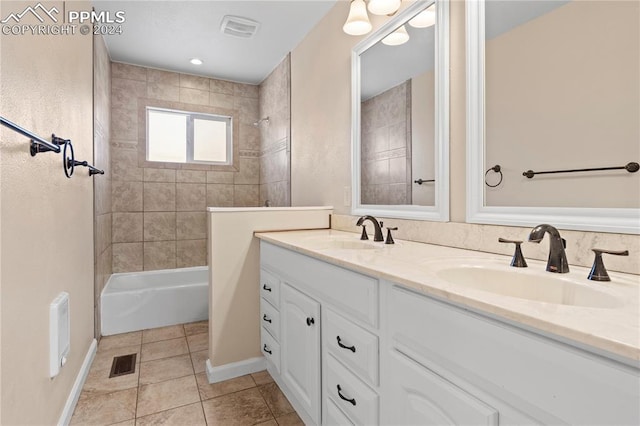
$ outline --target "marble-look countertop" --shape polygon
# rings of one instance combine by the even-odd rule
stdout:
[[[328,229],[317,230],[255,233],[260,239],[370,276],[400,284],[424,294],[448,300],[463,306],[555,335],[620,356],[636,365],[640,359],[640,276],[610,272],[611,282],[597,282],[586,279],[590,269],[571,265],[569,274],[553,274],[545,271],[546,263],[527,259],[529,268],[510,268],[510,257],[474,251],[408,241],[396,240],[396,245],[386,245],[382,243],[360,242],[358,234]],[[588,287],[594,298],[594,302],[607,301],[606,307],[590,307],[542,302],[473,289],[447,281],[439,274],[445,267],[460,266],[482,266],[507,273],[522,274],[543,279],[548,275],[561,280],[569,280],[580,286]],[[375,249],[362,249],[357,246],[363,243],[373,245]]]

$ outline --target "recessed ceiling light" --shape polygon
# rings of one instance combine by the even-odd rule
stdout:
[[[197,58],[192,58],[190,61],[191,64],[196,65],[202,65],[203,63],[203,61]]]

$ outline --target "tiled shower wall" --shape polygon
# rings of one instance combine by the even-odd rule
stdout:
[[[258,118],[258,86],[231,82],[117,63],[111,63],[111,142],[113,217],[113,272],[130,272],[206,265],[206,206],[258,206],[260,202],[259,180],[260,176],[260,137],[258,129],[253,124]],[[143,150],[145,142],[144,109],[145,104],[161,102],[176,109],[199,111],[215,108],[233,110],[239,120],[238,134],[239,160],[235,168],[221,171],[219,167],[196,165],[177,165],[169,163],[154,163],[152,168],[145,160]]]
[[[95,336],[100,336],[100,297],[102,290],[112,271],[112,180],[110,166],[110,149],[109,145],[110,131],[110,101],[111,85],[109,56],[103,38],[94,36],[94,148],[94,156],[93,163],[96,167],[105,171],[105,175],[95,175],[93,179],[94,191],[94,291]]]
[[[411,79],[367,100],[362,103],[362,139],[361,143],[362,151],[362,165],[361,169],[362,189],[361,199],[363,204],[381,204],[386,205],[411,204],[411,142]]]
[[[267,199],[272,207],[290,206],[290,121],[291,116],[290,99],[290,54],[286,57],[259,86],[259,109],[261,118],[269,117],[269,123],[264,122],[260,123],[260,204],[264,206]]]

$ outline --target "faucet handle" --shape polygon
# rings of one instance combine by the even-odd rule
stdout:
[[[608,254],[620,256],[628,256],[629,254],[628,250],[618,251],[614,251],[594,248],[592,250],[595,254],[594,262],[591,270],[588,276],[588,280],[601,281],[610,281],[610,278],[604,265],[602,258],[602,254]]]
[[[366,231],[366,225],[362,224],[363,225],[359,225],[362,227],[362,231],[361,235],[360,240],[369,240],[368,235]]]
[[[386,239],[385,244],[395,244],[391,232],[393,230],[398,230],[398,228],[396,227],[386,227],[387,231],[387,235]]]
[[[501,243],[511,243],[515,244],[515,251],[510,265],[514,267],[526,267],[528,266],[524,257],[521,249],[521,245],[523,241],[514,240],[510,240],[502,238],[497,239]]]

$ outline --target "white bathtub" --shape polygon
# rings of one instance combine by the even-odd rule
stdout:
[[[158,327],[204,320],[208,319],[208,266],[177,269],[113,274],[109,279],[101,295],[101,332],[103,336]]]

